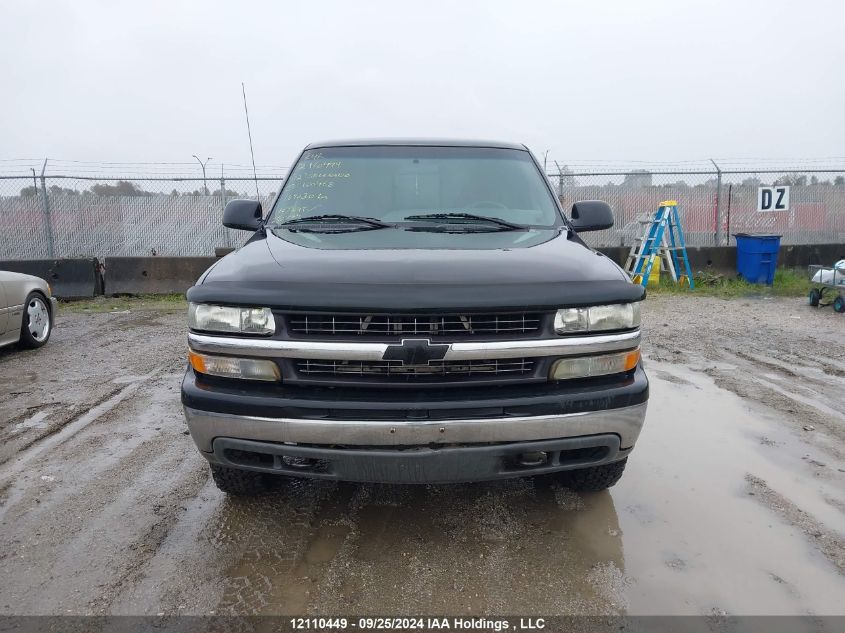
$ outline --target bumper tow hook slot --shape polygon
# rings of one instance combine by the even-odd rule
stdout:
[[[547,462],[548,458],[548,453],[541,451],[534,452],[521,453],[518,459],[518,465],[526,467],[532,467],[539,466]]]
[[[316,460],[297,456],[286,456],[282,456],[282,461],[285,466],[297,469],[307,469],[311,468],[316,464]]]

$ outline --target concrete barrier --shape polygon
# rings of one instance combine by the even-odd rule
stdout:
[[[50,285],[54,296],[65,299],[86,298],[102,294],[103,288],[99,262],[96,258],[86,258],[84,259],[24,260],[18,260],[0,261],[0,270],[22,273],[42,278]]]
[[[818,244],[814,245],[781,245],[778,257],[778,267],[804,268],[810,265],[823,265],[830,266],[837,261],[845,258],[845,244]]]
[[[105,293],[109,295],[166,294],[184,293],[217,259],[213,257],[108,257],[104,259],[105,275]]]
[[[736,274],[736,265],[735,247],[688,247],[687,252],[693,274],[699,271],[711,271],[723,274]],[[605,247],[597,249],[623,267],[630,251],[630,247]]]
[[[699,271],[703,271],[719,273],[724,275],[733,276],[737,275],[736,262],[736,247],[723,246],[721,247],[696,247],[688,248],[687,251],[691,269],[694,275]]]

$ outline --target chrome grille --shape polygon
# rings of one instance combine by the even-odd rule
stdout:
[[[412,365],[405,365],[400,361],[359,361],[302,359],[296,361],[297,372],[304,375],[335,376],[358,376],[419,378],[448,376],[469,377],[519,376],[533,373],[534,359],[512,359],[457,361],[432,361],[428,364]]]
[[[540,328],[541,315],[534,313],[503,313],[501,314],[486,314],[404,315],[400,314],[388,315],[335,315],[315,314],[291,315],[288,322],[291,333],[308,335],[313,334],[336,336],[405,336],[409,335],[442,336],[516,334],[535,332]]]

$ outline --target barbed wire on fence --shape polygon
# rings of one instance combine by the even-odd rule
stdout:
[[[43,159],[0,160],[0,260],[84,257],[169,255],[176,256],[213,256],[216,247],[238,247],[248,236],[242,232],[225,229],[221,223],[223,208],[233,198],[257,198],[268,209],[284,181],[287,168],[268,166],[257,168],[257,178],[252,175],[252,166],[222,163],[220,173],[203,178],[196,163],[106,163],[48,160],[46,170]],[[625,169],[612,167],[613,161],[597,161],[588,167],[556,161],[547,164],[548,178],[566,210],[578,200],[603,199],[615,209],[615,226],[608,230],[583,235],[592,246],[629,246],[642,232],[641,220],[653,214],[661,200],[678,200],[687,241],[690,246],[728,245],[735,233],[780,233],[783,244],[845,242],[845,167],[835,159],[803,159],[802,169],[779,169],[776,162],[763,160],[739,170],[736,164],[715,161],[706,168],[698,161],[675,162],[670,169],[654,169],[655,163],[627,161]],[[792,186],[789,212],[757,213],[757,187],[778,184]]]

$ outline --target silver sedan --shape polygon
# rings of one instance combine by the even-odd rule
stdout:
[[[29,275],[4,271],[0,271],[0,346],[12,344],[19,342],[23,347],[36,348],[45,344],[49,338],[53,327],[57,304],[51,293],[50,286],[41,278]]]

